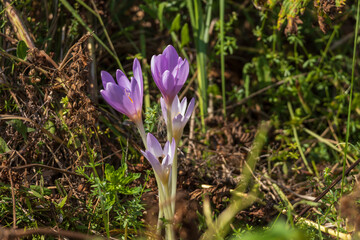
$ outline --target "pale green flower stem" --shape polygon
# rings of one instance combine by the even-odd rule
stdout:
[[[175,209],[176,197],[177,179],[177,173],[178,175],[177,166],[177,141],[176,143],[174,157],[172,167],[172,171],[171,188],[171,210],[173,215],[175,215]]]
[[[175,237],[172,223],[174,215],[172,211],[172,202],[170,196],[170,190],[168,184],[164,184],[164,188],[165,200],[163,203],[164,209],[167,211],[164,213],[167,213],[168,217],[166,217],[166,219],[171,221],[166,225],[166,240],[171,240],[175,239]],[[166,216],[166,214],[164,215]]]
[[[145,149],[147,149],[147,145],[146,136],[145,130],[144,128],[142,119],[139,119],[141,120],[135,122],[136,125],[141,136],[143,143],[145,147]]]
[[[177,170],[178,172],[177,165],[177,148],[178,142],[176,138],[176,143],[174,157],[172,167],[171,190],[170,193],[171,199],[170,197],[171,203],[171,211],[174,216],[175,213],[176,193],[177,181]],[[168,140],[170,143],[172,142],[173,134],[172,124],[171,107],[172,104],[167,104],[167,136]]]
[[[167,137],[170,144],[172,141],[173,136],[172,125],[171,107],[172,104],[167,104],[167,124],[166,122],[167,126]]]
[[[162,222],[161,220],[164,216],[163,204],[165,200],[164,198],[164,194],[162,190],[162,186],[160,181],[156,173],[157,172],[154,172],[156,179],[159,191],[159,211],[157,227],[157,233],[160,237],[161,233]],[[147,149],[147,145],[145,129],[144,128],[143,123],[141,120],[136,122],[135,123],[141,136],[141,137],[146,150]]]
[[[163,184],[157,174],[155,172],[155,175],[158,187],[159,193],[159,216],[157,228],[157,233],[160,237],[162,223],[161,219],[165,214],[165,219],[169,221],[166,225],[166,240],[172,240],[176,238],[174,236],[173,225],[171,222],[173,219],[173,215],[171,211],[170,198],[169,189],[168,184]]]

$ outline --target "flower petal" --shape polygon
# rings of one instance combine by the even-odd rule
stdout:
[[[182,133],[183,132],[179,132],[185,127],[186,123],[184,120],[184,119],[183,115],[179,114],[173,118],[172,126],[173,128],[173,133],[178,132]]]
[[[100,90],[101,94],[103,97],[108,103],[110,105],[115,109],[120,112],[126,115],[130,118],[132,119],[135,113],[136,113],[136,109],[134,105],[126,94],[126,89],[117,85],[114,83],[107,83],[106,87],[104,88],[107,90]]]
[[[174,98],[177,93],[174,93],[174,79],[170,71],[166,70],[163,74],[162,76],[162,80],[164,88],[162,93],[166,101],[169,101],[169,104],[172,103],[172,102]]]
[[[141,150],[141,151],[145,158],[149,161],[155,172],[158,176],[161,176],[163,173],[161,165],[157,158],[149,151],[147,149],[145,152]]]
[[[114,83],[115,85],[115,82],[113,78],[109,73],[105,71],[101,71],[101,75],[102,83],[105,90],[106,88],[107,83]]]
[[[186,109],[187,105],[187,99],[188,98],[184,97],[179,105],[180,105],[179,110],[179,111],[184,117]]]
[[[162,161],[162,165],[161,163],[163,171],[167,169],[165,168],[167,168],[172,164],[171,157],[168,155],[166,155]]]
[[[158,70],[156,64],[157,66],[158,60],[157,61],[158,57],[159,56],[154,55],[153,55],[151,59],[151,70],[152,76],[157,86],[157,82],[158,82],[160,78],[160,74]]]
[[[162,63],[164,62],[161,55],[157,56],[153,56],[151,60],[151,68],[152,76],[154,80],[155,83],[161,92],[165,91],[164,90],[164,88],[162,80],[162,75],[165,70],[163,72],[162,69],[164,64]]]
[[[170,71],[171,71],[177,66],[179,55],[178,55],[176,50],[175,49],[172,45],[169,45],[164,49],[163,54],[166,58],[167,60],[168,66],[167,66]]]
[[[173,138],[172,141],[171,146],[169,150],[169,154],[171,162],[172,165],[172,163],[175,155],[176,145],[175,138]]]
[[[187,122],[191,115],[194,109],[195,105],[195,98],[192,98],[190,102],[186,112],[184,116],[184,121]]]
[[[171,114],[172,118],[173,118],[178,115],[178,114],[180,110],[180,102],[177,94],[174,98],[174,99],[172,103],[171,110]]]
[[[187,79],[189,72],[189,64],[187,60],[185,59],[180,65],[178,71],[178,73],[176,75],[176,85],[177,91],[181,91],[180,90],[183,86]]]
[[[129,80],[126,76],[122,71],[118,69],[116,72],[116,76],[117,82],[119,86],[124,88],[130,90],[131,85]]]
[[[151,133],[148,133],[147,138],[147,149],[157,158],[161,157],[163,154],[164,153],[159,142],[158,141]]]
[[[138,59],[136,58],[135,57],[133,64],[133,74],[134,78],[137,82],[138,83],[140,88],[140,92],[143,92],[143,78],[141,66]]]
[[[139,116],[140,115],[142,111],[143,97],[139,86],[136,81],[132,79],[131,84],[131,89],[130,96],[132,103],[136,109],[136,113],[137,112]]]
[[[164,151],[163,151],[165,155],[167,155],[169,151],[169,141],[167,141],[164,146]]]

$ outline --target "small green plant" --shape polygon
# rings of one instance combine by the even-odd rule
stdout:
[[[97,168],[101,165],[96,164],[94,165],[90,164],[84,168],[79,168],[78,172],[87,178],[91,186],[92,191],[91,198],[99,200],[100,204],[96,206],[88,205],[89,210],[95,207],[95,211],[92,215],[95,219],[94,223],[97,223],[96,219],[102,219],[103,223],[108,234],[109,234],[110,228],[113,229],[120,228],[122,233],[126,232],[132,235],[136,234],[138,230],[142,228],[143,224],[140,220],[144,208],[141,202],[140,198],[144,190],[141,186],[130,186],[133,182],[141,176],[137,173],[130,173],[127,168],[127,164],[123,161],[121,165],[117,170],[112,165],[106,164],[105,165],[104,177],[100,177],[96,174],[91,173],[89,177],[85,172],[86,168],[90,168],[92,169]],[[91,227],[94,229],[101,229],[101,225],[95,224]],[[116,219],[116,221],[110,221],[110,219]]]

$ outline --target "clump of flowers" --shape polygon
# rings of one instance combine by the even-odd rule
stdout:
[[[175,205],[177,174],[177,148],[183,133],[183,130],[191,115],[194,109],[196,99],[192,98],[188,106],[186,96],[180,101],[177,95],[186,81],[189,73],[189,64],[187,60],[180,57],[173,46],[169,45],[164,49],[163,53],[152,57],[151,62],[151,70],[153,78],[162,95],[160,100],[162,112],[164,118],[167,126],[167,141],[162,149],[158,140],[150,133],[146,135],[143,124],[142,115],[143,93],[143,80],[141,67],[138,60],[134,58],[133,69],[133,76],[130,81],[121,70],[117,70],[116,75],[116,82],[108,72],[102,70],[101,75],[104,90],[100,91],[104,99],[116,110],[128,116],[130,120],[134,122],[138,129],[146,149],[142,153],[152,166],[157,183],[159,192],[159,213],[158,232],[160,235],[162,219],[166,218],[166,239],[174,239],[174,235],[172,223],[175,212]]]

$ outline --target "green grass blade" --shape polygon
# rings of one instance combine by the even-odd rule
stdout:
[[[293,132],[294,136],[298,149],[298,150],[305,165],[308,170],[312,175],[314,173],[308,164],[307,160],[302,150],[301,146],[296,129],[294,125],[293,124],[291,125]],[[293,109],[291,104],[292,103],[288,102],[288,107],[291,118],[291,120],[293,120],[295,116],[294,115]]]
[[[223,110],[224,118],[226,118],[226,105],[225,86],[225,73],[224,75],[225,69],[225,64],[224,45],[224,18],[225,4],[225,0],[220,0],[220,47],[221,53],[220,51],[221,63],[221,74],[222,90]]]
[[[351,82],[350,91],[347,120],[346,137],[344,153],[343,168],[342,174],[341,191],[340,198],[343,194],[343,192],[345,181],[345,177],[346,161],[348,146],[350,127],[350,123],[351,109],[353,93],[354,77],[355,73],[356,55],[356,51],[358,38],[359,20],[360,1],[358,1],[357,9],[356,22],[353,51],[352,68]]]

